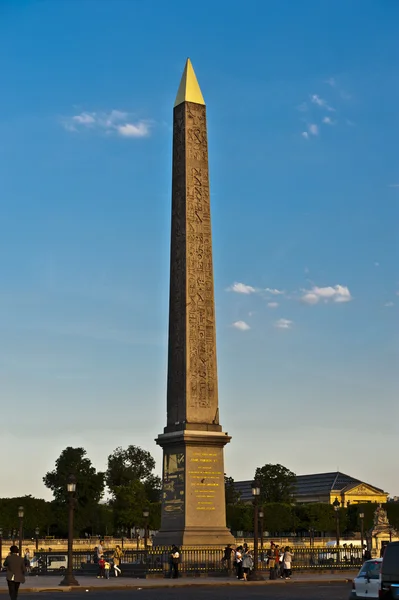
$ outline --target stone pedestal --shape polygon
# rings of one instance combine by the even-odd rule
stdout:
[[[154,540],[155,545],[166,545],[189,546],[194,545],[219,546],[234,543],[234,538],[226,526],[223,455],[223,447],[231,439],[226,433],[190,431],[160,435],[157,441],[164,449],[162,515],[162,528]]]
[[[386,510],[382,508],[382,504],[379,504],[374,513],[374,526],[368,533],[367,537],[371,542],[371,553],[373,558],[380,557],[381,551],[384,545],[388,544],[392,539],[392,537],[396,537],[397,533],[390,524],[388,519]]]
[[[384,545],[388,544],[392,540],[393,536],[395,538],[397,534],[390,526],[382,526],[373,528],[369,533],[368,538],[371,543],[371,553],[373,558],[377,558],[380,557],[381,551]]]

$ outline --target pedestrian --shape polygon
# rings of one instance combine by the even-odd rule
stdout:
[[[248,581],[248,576],[249,576],[252,569],[253,569],[254,563],[251,552],[250,552],[248,548],[247,551],[243,554],[242,565],[243,575],[243,579],[244,581]]]
[[[178,548],[175,544],[172,548],[171,555],[171,561],[173,570],[173,574],[172,577],[174,578],[178,578],[179,574],[179,568],[180,553]]]
[[[275,547],[275,551],[274,555],[275,561],[275,567],[274,578],[275,580],[278,576],[280,571],[280,552],[279,545],[276,544]]]
[[[29,548],[26,548],[25,551],[24,560],[26,569],[26,573],[29,574],[31,571],[31,559],[30,552]]]
[[[105,568],[105,562],[104,557],[102,554],[99,558],[98,563],[98,573],[97,578],[104,578],[105,572],[104,566]]]
[[[269,579],[272,580],[275,578],[275,546],[274,542],[270,542],[270,547],[267,552],[267,565],[269,569]]]
[[[284,551],[281,549],[279,549],[279,567],[278,571],[280,578],[283,578],[284,573],[283,564]]]
[[[110,575],[111,564],[110,563],[108,560],[105,560],[104,563],[104,570],[105,578],[108,579],[109,579]]]
[[[101,555],[103,555],[104,552],[103,547],[103,541],[100,540],[98,545],[97,547],[97,551],[98,559],[100,559]]]
[[[236,549],[235,556],[235,562],[237,578],[240,580],[243,580],[243,566],[242,562],[243,558],[243,547],[239,545]]]
[[[225,565],[227,572],[230,573],[231,571],[231,558],[233,551],[232,547],[231,549],[231,544],[228,544],[225,548],[223,558],[222,556],[222,561]]]
[[[8,585],[10,600],[17,600],[20,584],[25,582],[25,575],[26,569],[24,559],[19,556],[19,548],[13,544],[10,549],[10,554],[5,558],[4,565],[7,569],[6,577]]]
[[[293,555],[289,546],[286,546],[284,552],[283,558],[283,562],[284,576],[286,580],[290,580],[292,571],[291,570]]]
[[[370,560],[372,558],[370,550],[368,550],[367,545],[364,545],[363,548],[364,548],[363,559],[365,561]]]
[[[121,548],[120,545],[116,545],[114,552],[112,556],[114,573],[115,577],[118,577],[118,575],[121,575],[121,570],[120,568],[121,560],[123,553]]]

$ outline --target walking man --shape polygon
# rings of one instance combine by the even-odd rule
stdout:
[[[225,549],[222,561],[225,565],[226,569],[229,574],[231,573],[231,559],[233,551],[230,544],[228,544]]]
[[[19,548],[13,544],[10,549],[10,554],[5,558],[4,565],[7,569],[6,575],[10,598],[12,600],[17,600],[19,588],[20,584],[25,582],[26,567],[23,558],[19,556]]]

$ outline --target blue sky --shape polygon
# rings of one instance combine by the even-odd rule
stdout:
[[[398,35],[399,4],[393,0],[228,2],[201,3],[122,0],[2,0],[0,7],[0,213],[3,233],[0,238],[0,381],[3,404],[2,456],[15,446],[12,459],[1,461],[2,495],[31,494],[49,497],[40,480],[66,445],[84,445],[97,468],[105,468],[107,455],[118,445],[138,444],[152,451],[160,466],[161,455],[153,440],[165,426],[168,289],[171,184],[171,111],[185,61],[190,55],[207,105],[208,117],[218,339],[220,421],[233,438],[226,452],[226,472],[237,479],[251,479],[256,466],[278,461],[299,474],[339,469],[399,495],[397,468],[399,290]]]

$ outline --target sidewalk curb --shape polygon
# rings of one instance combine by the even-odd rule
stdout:
[[[170,583],[166,582],[161,584],[140,585],[139,583],[129,583],[125,585],[111,586],[65,586],[34,587],[20,588],[20,593],[61,592],[78,592],[95,591],[108,592],[149,589],[150,590],[158,589],[183,588],[191,587],[206,588],[234,586],[239,587],[243,585],[259,586],[272,585],[292,585],[339,584],[348,583],[352,580],[346,578],[330,579],[321,580],[317,579],[303,580],[277,581],[271,580],[241,582],[232,580],[220,582],[216,581],[211,583],[196,582]],[[0,594],[8,594],[8,590],[4,588],[0,590]]]

